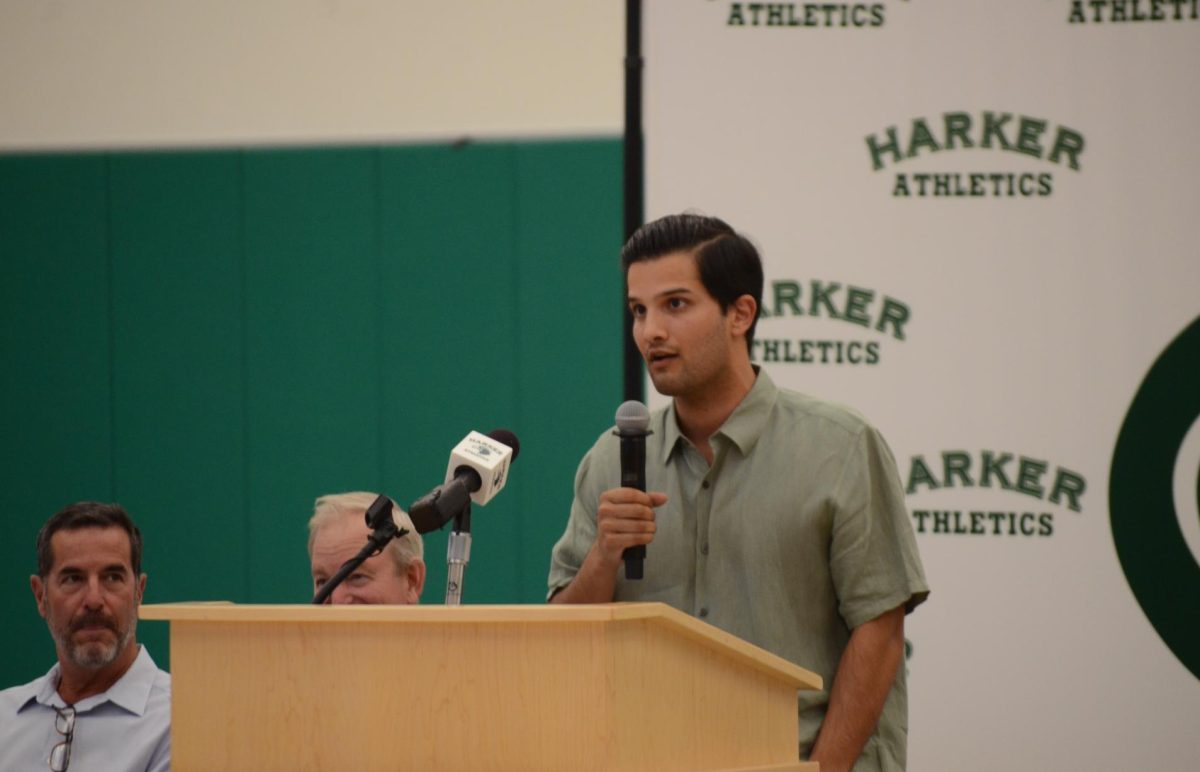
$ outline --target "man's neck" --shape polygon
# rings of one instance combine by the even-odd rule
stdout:
[[[701,394],[675,396],[674,402],[675,412],[681,433],[697,448],[711,465],[714,458],[709,441],[711,437],[730,416],[754,386],[756,374],[748,358],[729,369],[726,377]]]
[[[139,645],[135,641],[130,643],[111,664],[98,668],[81,667],[60,656],[59,681],[57,688],[58,693],[69,706],[81,700],[107,691],[125,674],[135,661],[140,651]]]

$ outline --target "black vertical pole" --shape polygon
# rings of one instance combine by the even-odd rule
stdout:
[[[626,0],[625,111],[625,121],[623,151],[624,157],[624,236],[626,241],[643,222],[644,212],[644,161],[642,123],[642,82],[643,60],[641,54],[641,0]],[[624,286],[621,299],[623,324],[624,400],[644,400],[644,382],[641,357],[632,338],[632,319],[625,307]]]

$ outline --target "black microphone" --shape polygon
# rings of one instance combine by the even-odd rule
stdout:
[[[492,499],[504,486],[507,481],[509,467],[519,454],[519,441],[512,432],[504,429],[496,429],[486,435],[473,431],[453,449],[447,469],[445,481],[410,506],[408,513],[418,533],[423,534],[440,529],[451,519],[463,511],[470,501],[483,505]]]
[[[644,404],[634,399],[621,404],[617,410],[615,420],[617,427],[616,433],[620,439],[621,486],[636,489],[644,492],[646,488],[646,438],[649,434],[650,413]],[[643,578],[643,564],[646,554],[645,544],[625,548],[622,555],[625,565],[625,576],[627,580],[639,580]]]

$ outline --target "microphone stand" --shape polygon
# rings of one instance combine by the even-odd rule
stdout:
[[[380,495],[365,512],[366,525],[373,530],[364,547],[353,557],[346,561],[333,576],[325,582],[313,598],[312,605],[324,605],[335,588],[351,573],[361,565],[366,559],[382,552],[391,540],[406,535],[409,531],[396,525],[392,513],[392,503],[386,495]]]
[[[445,600],[445,606],[461,606],[462,590],[465,570],[469,561],[471,544],[470,524],[471,516],[470,500],[468,499],[461,509],[454,517],[454,527],[448,538],[447,553],[447,582]]]

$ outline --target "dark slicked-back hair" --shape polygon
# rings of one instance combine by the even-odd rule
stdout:
[[[142,538],[140,532],[126,511],[120,505],[95,502],[79,502],[70,505],[49,518],[39,531],[36,542],[37,547],[38,575],[43,578],[48,576],[53,564],[51,541],[53,535],[60,530],[74,530],[91,527],[105,528],[112,527],[122,527],[129,536],[131,565],[134,576],[139,576],[141,572]]]
[[[693,252],[702,285],[717,302],[723,312],[742,295],[750,295],[756,303],[756,315],[746,333],[747,348],[751,347],[757,322],[757,310],[761,309],[764,280],[761,259],[754,245],[725,222],[715,217],[684,213],[666,216],[641,226],[630,238],[621,251],[622,271],[627,280],[630,266],[635,263],[659,258],[675,252]]]

